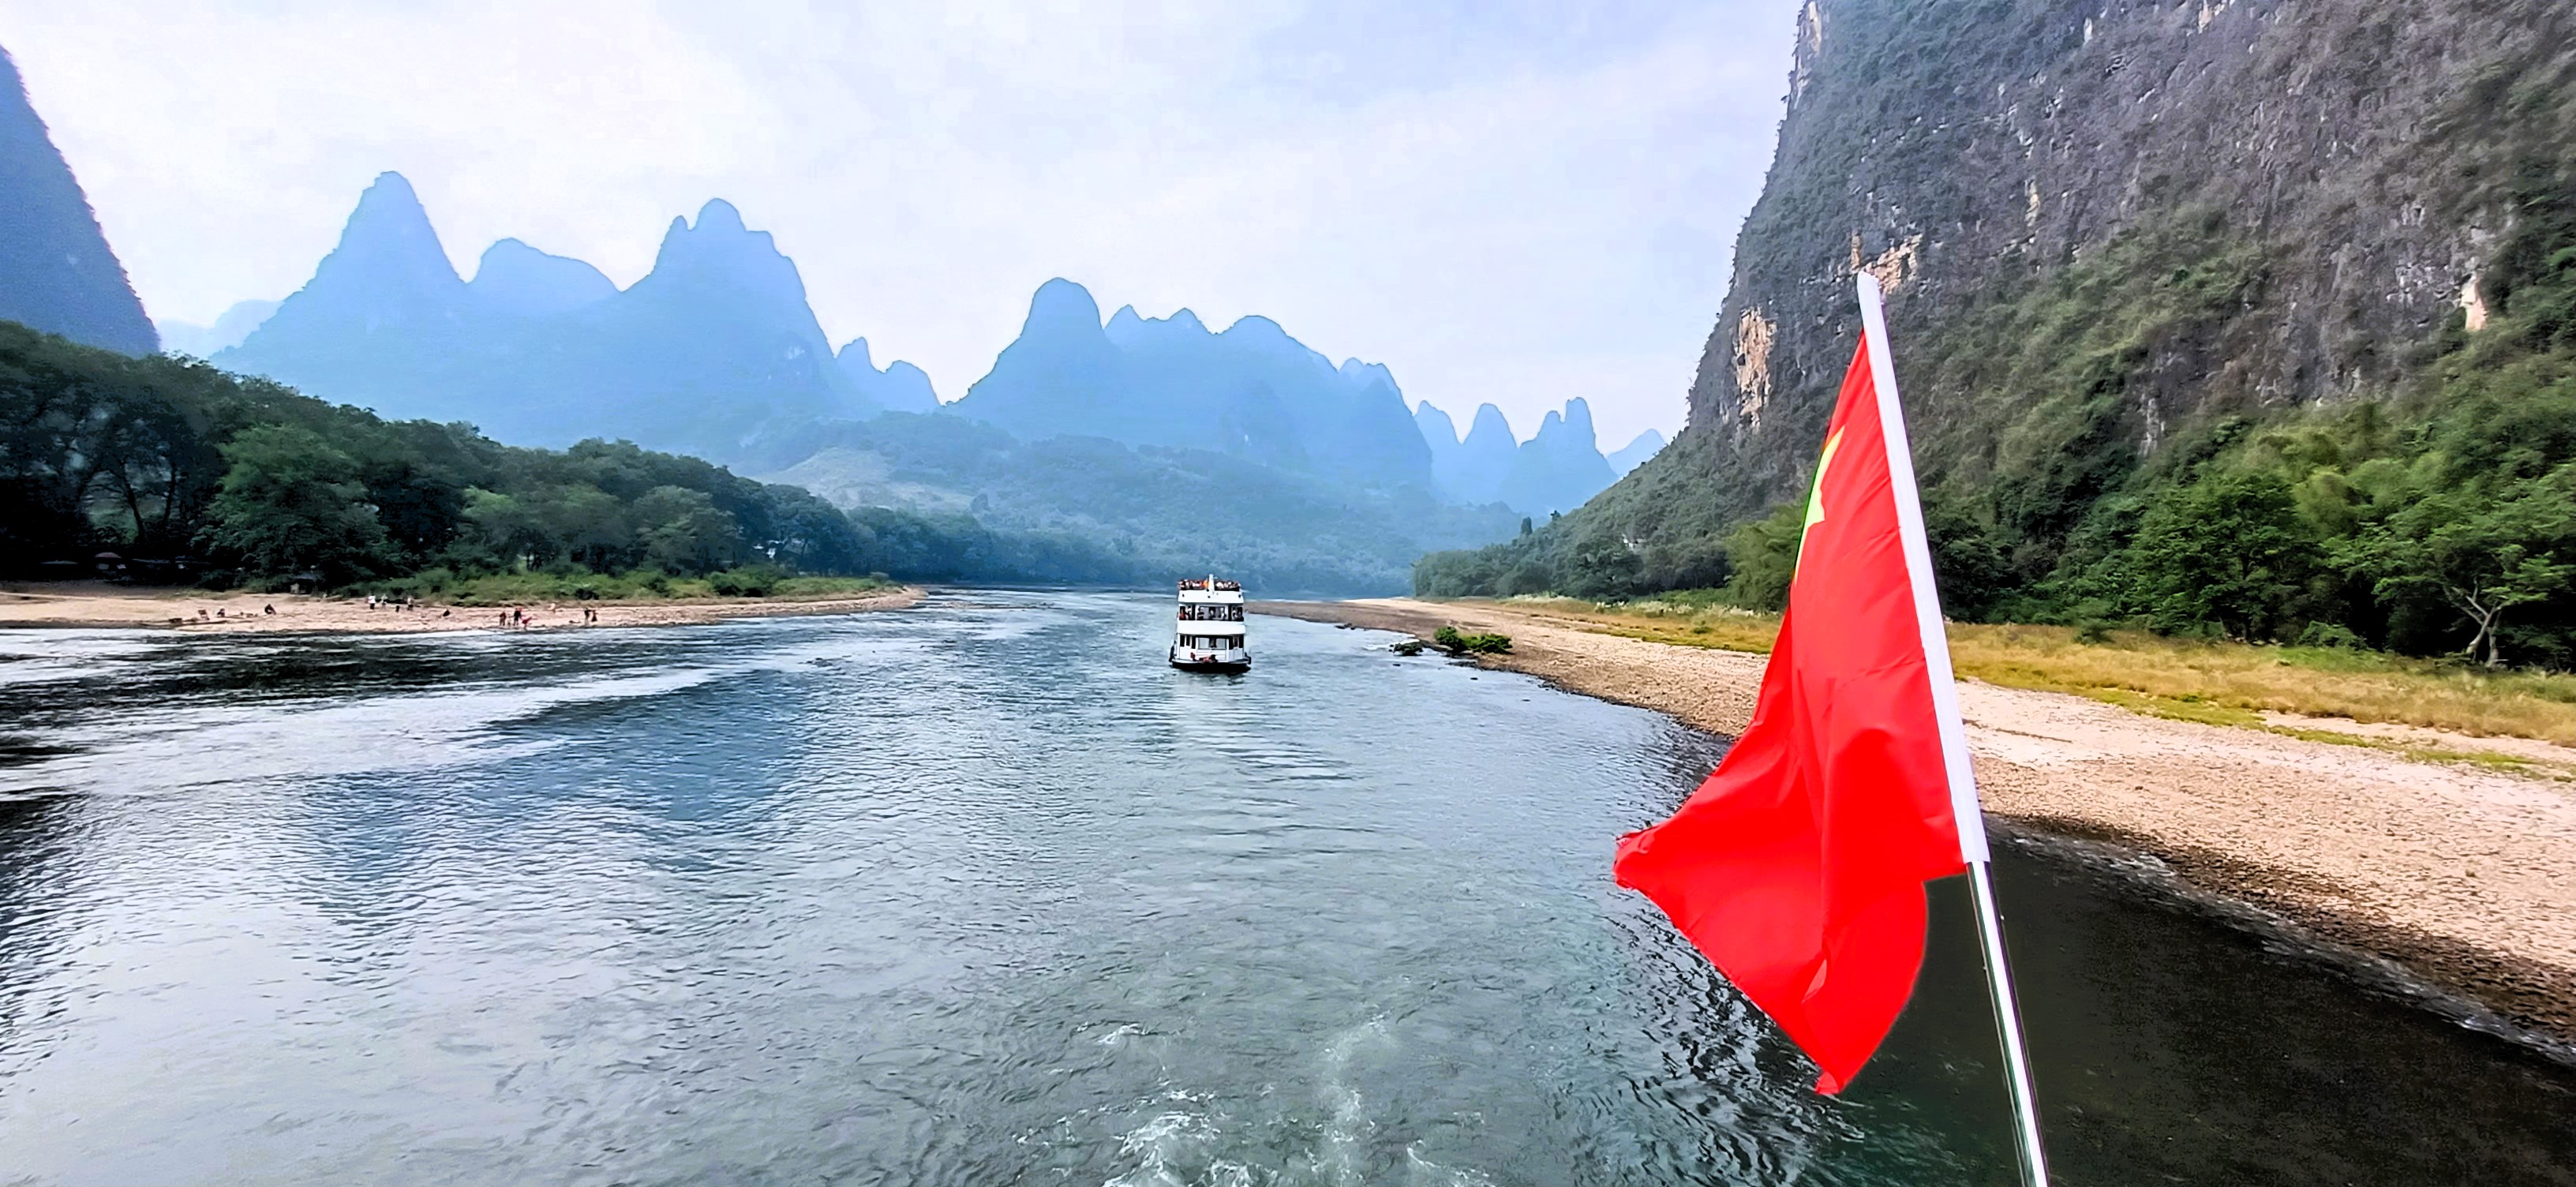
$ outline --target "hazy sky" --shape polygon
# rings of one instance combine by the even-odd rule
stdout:
[[[1153,317],[1187,305],[1216,327],[1261,312],[1324,354],[1388,363],[1407,393],[1460,415],[1491,399],[1525,436],[1567,396],[1589,397],[1609,448],[1649,425],[1671,432],[1724,288],[1733,238],[1766,169],[1786,81],[1794,0],[1647,4],[1506,3],[1238,5],[729,4],[166,2],[0,0],[0,33],[153,316],[203,324],[238,298],[282,297],[304,282],[374,173],[400,170],[417,188],[461,273],[501,236],[593,262],[623,286],[648,270],[667,221],[721,195],[797,261],[825,331],[919,363],[954,400],[1014,334],[1037,285],[1059,274]]]

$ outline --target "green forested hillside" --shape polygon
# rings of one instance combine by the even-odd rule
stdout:
[[[594,440],[561,451],[504,447],[465,425],[390,420],[174,357],[127,358],[0,322],[0,567],[16,575],[86,574],[93,554],[114,550],[144,579],[265,584],[312,578],[331,586],[390,579],[521,572],[705,574],[742,571],[1030,581],[1126,581],[1137,575],[1127,562],[1082,544],[1029,533],[993,533],[965,515],[935,518],[896,512],[846,513],[800,489],[753,482],[704,461]]]
[[[2576,138],[2576,21],[2565,5],[2437,3],[2403,12],[2344,0],[2217,6],[2203,14],[2015,0],[1924,7],[1858,0],[1813,8],[1802,32],[1780,155],[1739,247],[1735,283],[1692,396],[1692,425],[1665,452],[1566,520],[1499,549],[1425,557],[1416,588],[1430,594],[1560,591],[1597,597],[1718,584],[1751,605],[1778,602],[1797,540],[1795,512],[1856,327],[1850,276],[1865,267],[1890,288],[1891,344],[1907,396],[1946,605],[1959,618],[2142,623],[2170,632],[2353,644],[2561,667],[2576,665]]]

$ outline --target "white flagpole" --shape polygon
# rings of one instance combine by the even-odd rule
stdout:
[[[1990,852],[1966,743],[1953,670],[1940,611],[1908,436],[1890,356],[1879,280],[1863,270],[1856,275],[1864,331],[1918,627],[1927,663],[1953,814],[1979,920],[1979,934],[2007,1070],[2025,1178],[2030,1187],[2045,1187],[2048,1180],[2031,1078],[1989,870]]]

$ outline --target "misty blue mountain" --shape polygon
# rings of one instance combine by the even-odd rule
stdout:
[[[1433,454],[1435,486],[1445,498],[1464,504],[1502,503],[1523,514],[1537,516],[1573,510],[1616,480],[1620,471],[1598,448],[1588,403],[1580,397],[1569,400],[1562,411],[1549,411],[1531,441],[1518,442],[1504,414],[1490,402],[1480,406],[1463,441],[1457,435],[1453,419],[1425,400],[1415,410],[1416,427]],[[1661,435],[1650,430],[1622,453],[1636,450],[1651,437],[1654,443],[1637,460],[1661,446]]]
[[[280,301],[253,299],[240,301],[229,307],[209,326],[173,321],[155,320],[163,351],[202,359],[241,343],[280,307]]]
[[[1605,455],[1615,474],[1623,477],[1659,452],[1668,442],[1658,430],[1649,428],[1632,439],[1629,444]]]
[[[466,292],[483,310],[512,316],[539,317],[580,309],[617,296],[618,288],[602,272],[586,262],[545,253],[514,238],[503,238],[484,251],[474,277],[466,286]]]
[[[1387,367],[1351,358],[1337,365],[1268,318],[1249,315],[1215,331],[1187,309],[1151,319],[1126,306],[1106,318],[1087,288],[1060,278],[1038,287],[1020,332],[959,400],[943,405],[923,370],[899,359],[879,366],[865,337],[832,350],[810,307],[798,267],[722,199],[670,224],[651,272],[623,290],[593,266],[510,238],[490,245],[468,279],[458,274],[410,183],[386,172],[362,194],[336,245],[305,285],[258,321],[254,307],[201,342],[251,323],[237,343],[213,349],[212,362],[396,417],[469,422],[506,443],[559,446],[599,436],[702,457],[820,492],[838,503],[968,516],[997,527],[1059,533],[1106,543],[1147,566],[1221,567],[1279,588],[1318,592],[1402,589],[1413,556],[1508,536],[1519,516],[1571,509],[1616,477],[1594,442],[1588,406],[1573,399],[1524,444],[1492,404],[1481,407],[1462,441],[1445,414],[1426,404],[1411,410]]]
[[[14,60],[0,49],[0,320],[14,321],[88,345],[137,356],[159,351],[159,336],[109,246],[82,189],[30,103]]]
[[[1450,500],[1473,505],[1499,501],[1503,482],[1520,445],[1501,409],[1490,403],[1480,405],[1462,442],[1449,414],[1424,401],[1416,409],[1417,426],[1432,452],[1436,487]]]
[[[1373,489],[1432,489],[1430,450],[1412,424],[1393,378],[1384,367],[1352,360],[1338,367],[1266,318],[1252,315],[1214,333],[1186,308],[1166,318],[1145,318],[1125,306],[1104,323],[1093,296],[1082,285],[1055,278],[1038,289],[1019,337],[1002,350],[992,369],[947,410],[999,426],[1028,441],[1066,435],[1102,437],[1125,443],[1205,450]]]
[[[797,267],[725,201],[709,201],[694,220],[673,219],[650,274],[622,291],[591,265],[506,238],[485,251],[470,282],[458,276],[409,182],[389,171],[371,185],[310,281],[237,346],[217,352],[212,361],[229,370],[266,375],[321,397],[368,406],[389,417],[468,421],[504,442],[558,446],[591,437],[625,438],[643,445],[729,462],[756,435],[803,423],[870,416],[884,410],[833,353],[809,307]]]
[[[1567,512],[1577,508],[1617,479],[1599,450],[1587,401],[1579,397],[1568,400],[1563,410],[1547,412],[1534,436],[1517,450],[1498,497],[1507,505],[1532,515]]]
[[[885,411],[906,412],[934,412],[940,408],[930,377],[915,364],[898,359],[881,368],[875,366],[867,339],[858,338],[845,345],[837,355],[837,360],[846,375],[863,396]]]

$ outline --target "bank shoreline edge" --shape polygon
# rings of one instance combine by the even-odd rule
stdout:
[[[406,634],[699,625],[743,618],[844,614],[912,608],[928,597],[927,587],[907,584],[863,593],[810,597],[724,597],[679,599],[565,600],[471,607],[423,602],[410,609],[368,608],[363,600],[292,594],[139,593],[88,589],[11,589],[0,592],[0,629],[121,629],[166,630],[188,634]],[[514,609],[535,609],[525,627],[499,625],[499,618]],[[196,610],[226,610],[223,618],[198,619]],[[585,609],[599,613],[596,621],[581,620]]]
[[[2326,778],[2357,763],[2353,749],[2225,726],[2149,718],[2068,694],[2003,688],[1963,679],[1972,703],[1970,732],[1989,817],[2002,840],[2067,860],[2168,903],[2282,943],[2379,992],[2570,1067],[2576,1064],[2576,927],[2576,851],[2557,855],[2566,869],[2540,872],[2541,895],[2480,897],[2491,909],[2445,926],[2359,898],[2272,853],[2227,844],[2225,834],[2192,838],[2189,829],[2140,829],[2119,813],[2093,810],[2084,772],[2044,755],[1997,753],[1996,736],[2016,733],[1993,722],[1996,700],[2053,706],[2086,719],[2121,721],[2147,739],[2217,730],[2252,736],[2235,740],[2294,760],[2311,747]],[[1765,656],[1632,639],[1551,621],[1545,614],[1482,603],[1454,604],[1397,598],[1253,603],[1254,613],[1427,638],[1441,625],[1514,634],[1511,653],[1473,657],[1478,666],[1527,674],[1564,691],[1665,714],[1691,729],[1731,738],[1749,717]],[[2360,763],[2389,768],[2401,782],[2408,766],[2456,780],[2521,782],[2534,794],[2556,798],[2555,821],[2576,836],[2576,795],[2512,774],[2456,771],[2393,754],[2361,752]],[[2509,813],[2474,835],[2452,838],[2465,851],[2526,822]],[[1697,682],[1631,660],[1659,654],[1695,662]],[[2185,790],[2163,796],[2176,818],[2206,806]],[[2537,955],[2504,940],[2537,931],[2550,936]],[[2227,780],[2233,762],[2215,758],[2194,774]],[[2127,790],[2157,799],[2142,783]],[[2038,731],[2023,740],[2051,741]]]

